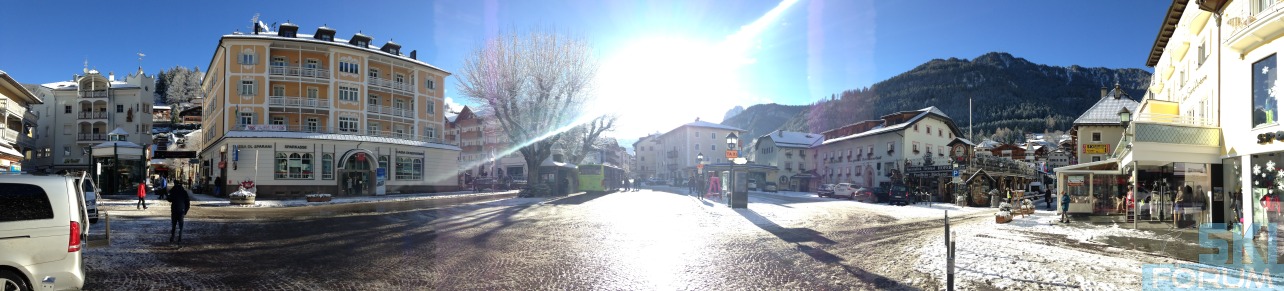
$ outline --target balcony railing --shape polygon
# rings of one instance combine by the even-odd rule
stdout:
[[[105,141],[107,138],[107,134],[95,133],[82,133],[78,135],[77,141]]]
[[[410,92],[413,92],[414,89],[412,85],[402,82],[395,82],[387,79],[375,77],[368,77],[367,82],[369,85],[393,89]]]
[[[1138,115],[1135,121],[1142,122],[1149,122],[1200,126],[1213,126],[1213,122],[1206,118],[1200,118],[1193,116],[1166,114],[1159,114],[1143,113]]]
[[[79,92],[80,99],[81,98],[108,98],[110,95],[109,91],[104,90],[102,91],[83,91]]]
[[[104,119],[108,118],[108,112],[102,111],[95,112],[93,111],[82,111],[78,113],[78,119]]]
[[[255,131],[278,132],[296,132],[315,133],[338,134],[361,136],[369,136],[387,138],[393,138],[416,141],[452,145],[457,145],[456,143],[445,140],[438,136],[431,137],[423,135],[419,135],[409,132],[383,131],[375,131],[352,129],[353,130],[338,129],[321,125],[313,126],[305,125],[301,126],[297,125],[235,125],[229,130],[238,131]]]
[[[384,114],[403,117],[412,118],[414,117],[414,113],[411,109],[391,107],[387,106],[377,105],[367,105],[367,112],[374,113]]]
[[[270,106],[285,106],[298,107],[321,108],[330,108],[330,103],[328,99],[309,98],[284,96],[270,96],[268,101]]]
[[[1269,41],[1271,35],[1275,35],[1284,29],[1284,24],[1280,20],[1284,12],[1284,1],[1235,1],[1224,10],[1225,23],[1232,29],[1225,39],[1225,44],[1233,51],[1239,53],[1247,51],[1251,48]]]
[[[19,134],[16,130],[5,128],[2,134],[0,134],[0,138],[2,138],[4,142],[11,143],[17,143],[18,138]]]
[[[269,74],[272,75],[295,76],[329,79],[330,78],[329,69],[322,67],[316,68],[296,66],[287,66],[275,65],[270,67]]]

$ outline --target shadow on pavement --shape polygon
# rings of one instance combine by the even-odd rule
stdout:
[[[587,202],[604,196],[613,192],[605,192],[601,193],[588,193],[570,196],[545,203],[551,205],[577,205],[582,204]]]
[[[825,245],[832,245],[837,243],[827,238],[817,231],[807,228],[785,228],[773,222],[767,218],[750,209],[736,209],[735,211],[760,228],[776,236],[786,242],[793,243],[798,251],[824,264],[841,266],[847,273],[862,281],[873,284],[878,289],[914,289],[895,280],[881,275],[869,272],[861,268],[844,264],[845,259],[822,249],[801,244],[805,242],[813,242]]]
[[[758,227],[776,236],[786,242],[794,243],[809,242],[814,242],[827,245],[835,244],[836,242],[825,237],[820,232],[807,228],[786,228],[775,223],[765,217],[750,209],[735,209],[735,211]]]

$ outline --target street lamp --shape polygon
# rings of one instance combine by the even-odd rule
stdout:
[[[1117,113],[1120,119],[1120,123],[1125,127],[1127,127],[1132,118],[1131,117],[1131,113],[1128,109],[1127,107],[1124,107]]]
[[[736,174],[734,171],[735,159],[739,156],[729,159],[730,164],[729,168],[730,172],[730,190],[732,196],[736,195],[735,194],[737,185],[735,179]],[[734,151],[738,143],[738,137],[734,132],[730,132],[726,137],[728,151]]]
[[[698,199],[702,196],[695,193],[699,193],[702,187],[698,186],[703,182],[702,169],[702,165],[704,160],[704,156],[702,153],[698,153],[697,158],[696,171],[694,176],[696,177],[695,185],[692,186],[697,189],[693,193]]]

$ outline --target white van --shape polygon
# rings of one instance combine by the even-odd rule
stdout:
[[[77,290],[82,288],[85,281],[85,275],[82,257],[83,239],[88,235],[88,216],[85,210],[85,197],[75,177],[58,176],[0,175],[0,290]]]

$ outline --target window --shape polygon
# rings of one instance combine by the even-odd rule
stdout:
[[[344,132],[349,132],[354,133],[358,131],[358,122],[356,118],[352,117],[339,117],[338,120],[339,131]]]
[[[319,122],[317,118],[307,118],[305,124],[305,131],[310,132],[318,132],[319,130]]]
[[[399,109],[405,109],[405,101],[401,99],[397,99],[395,100],[394,101],[394,108]]]
[[[271,124],[274,125],[284,125],[286,124],[286,120],[284,116],[275,116],[271,117]]]
[[[711,138],[711,139],[715,139],[715,140],[717,139],[716,134],[717,133],[712,133],[710,134]]]
[[[283,86],[273,86],[272,91],[272,96],[285,96],[285,87]]]
[[[1091,159],[1092,162],[1096,162],[1101,161],[1102,157],[1103,156],[1092,156]]]
[[[435,80],[431,78],[426,78],[424,83],[426,88],[430,90],[435,90]]]
[[[435,114],[435,101],[430,100],[426,102],[427,106],[427,113],[431,115]]]
[[[701,149],[700,148],[700,144],[696,143],[694,148],[697,150]]]
[[[389,156],[387,155],[381,155],[378,159],[378,164],[380,168],[384,168],[385,169],[389,168]]]
[[[72,113],[72,106],[68,105],[66,106],[64,106],[64,113]]]
[[[371,78],[379,78],[379,70],[375,68],[372,68],[368,70],[368,77]]]
[[[367,129],[367,135],[369,135],[374,136],[379,134],[380,128],[379,124],[376,122],[368,122]]]
[[[363,48],[368,46],[368,42],[366,41],[358,40],[355,45],[359,47],[363,47]]]
[[[353,87],[343,86],[339,86],[339,100],[341,101],[358,102],[358,92],[357,88]]]
[[[5,202],[0,204],[0,222],[4,222],[32,220],[54,219],[53,207],[47,193],[39,186],[30,184],[8,183],[0,183],[0,201]]]
[[[333,41],[333,36],[328,34],[322,34],[321,36],[321,40],[328,41]]]
[[[307,98],[312,99],[317,99],[319,91],[318,88],[314,87],[311,87],[307,88]]]
[[[1202,66],[1207,57],[1207,54],[1205,46],[1206,46],[1206,40],[1201,40],[1201,42],[1198,47],[1197,64],[1197,66]]]
[[[394,82],[398,84],[403,84],[405,79],[403,74],[395,74],[394,77]]]
[[[1100,142],[1102,137],[1101,136],[1101,132],[1091,132],[1092,136],[1091,141],[1096,142]]]
[[[889,154],[895,151],[894,142],[888,142],[887,145],[887,149],[889,153]]]
[[[273,58],[272,56],[271,66],[284,66],[287,64],[287,60],[285,57],[281,56],[274,56]]]
[[[254,119],[253,117],[253,113],[251,112],[240,112],[238,115],[238,125],[244,125],[253,124]]]
[[[312,179],[313,172],[312,163],[312,153],[277,153],[275,160],[275,179]]]
[[[698,131],[696,131],[694,136],[697,138],[700,136],[700,132]]]
[[[938,146],[937,149],[938,149],[937,154],[938,152],[938,156],[944,156],[945,151],[943,146]]]
[[[427,128],[425,128],[425,136],[428,138],[436,138],[436,132],[435,128],[429,127]]]
[[[918,124],[915,124],[914,127],[915,132],[918,132],[919,130],[919,128]]]
[[[251,95],[255,95],[255,88],[253,80],[242,80],[241,85],[239,90],[239,94],[243,96]]]
[[[354,74],[359,74],[359,65],[355,63],[349,62],[339,61],[340,67],[340,72]]]
[[[914,153],[918,153],[919,151],[919,142],[913,142],[912,145],[912,150]]]
[[[368,94],[368,104],[374,106],[378,106],[380,103],[380,98],[379,96],[374,94],[370,94],[369,96]]]
[[[423,161],[421,158],[403,157],[398,157],[396,165],[396,180],[422,180],[423,176]]]
[[[1252,126],[1255,128],[1263,125],[1279,123],[1279,109],[1277,98],[1278,92],[1277,85],[1277,78],[1279,69],[1277,65],[1277,55],[1273,54],[1258,61],[1253,63],[1251,72],[1252,80]]]
[[[117,113],[121,113],[124,112],[124,106],[122,105],[116,105],[116,111]]]
[[[932,127],[929,125],[930,126],[926,126],[926,133],[930,135],[932,131]]]
[[[321,179],[334,179],[334,154],[321,154]]]
[[[319,61],[316,59],[307,59],[305,62],[304,67],[306,68],[313,69],[320,68]]]
[[[716,150],[716,145],[711,145],[710,148],[710,150]]]
[[[937,134],[938,132],[938,137],[942,137],[944,136],[943,131],[942,129],[938,128]]]
[[[256,64],[256,56],[254,53],[250,52],[244,52],[240,54],[239,63],[239,64],[244,65],[252,65]]]

